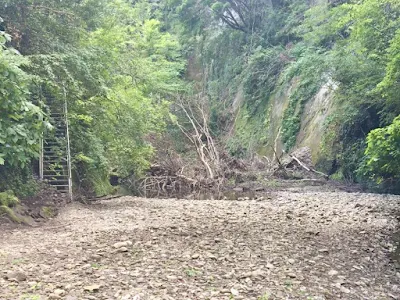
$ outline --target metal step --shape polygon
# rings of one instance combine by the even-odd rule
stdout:
[[[67,104],[66,100],[67,96],[65,90],[64,93],[63,98],[55,95],[45,95],[46,101],[49,108],[49,114],[51,122],[54,128],[52,131],[45,133],[44,139],[41,143],[40,170],[40,178],[47,181],[51,185],[63,192],[68,192],[72,200],[71,162],[70,149],[69,130]]]
[[[52,153],[57,152],[52,150],[65,151],[66,151],[66,150],[58,148],[56,148],[56,149],[50,146],[46,147],[44,147],[45,153]],[[46,149],[48,150],[45,150]]]
[[[68,186],[68,180],[64,181],[53,181],[47,180],[47,182],[51,184],[53,186],[61,185],[62,186]]]
[[[66,175],[45,175],[42,177],[69,177]]]
[[[50,163],[55,162],[67,162],[68,160],[67,158],[63,157],[59,157],[55,158],[45,157],[44,160],[44,162]]]
[[[49,175],[57,176],[61,174],[58,174],[62,172],[52,172],[56,174],[48,174],[48,171],[46,175],[47,175],[51,176]],[[43,180],[46,178],[42,178]]]
[[[51,146],[49,147],[54,146],[66,146],[62,144],[64,143],[56,142],[46,142],[45,140],[44,144],[47,146]]]

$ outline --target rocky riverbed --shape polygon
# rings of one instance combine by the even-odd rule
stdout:
[[[315,192],[277,191],[257,201],[149,199],[129,197],[100,201],[90,205],[75,203],[63,208],[58,216],[49,222],[36,228],[28,227],[0,230],[0,299],[69,299],[136,299],[228,299],[400,299],[400,270],[395,258],[396,245],[393,237],[398,227],[400,196],[337,192]]]

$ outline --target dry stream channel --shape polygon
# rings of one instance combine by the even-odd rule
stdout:
[[[62,209],[58,216],[46,224],[33,228],[26,227],[0,231],[0,300],[32,299],[65,299],[69,300],[92,299],[172,299],[249,299],[253,300],[282,299],[400,299],[400,269],[395,259],[396,247],[395,234],[398,229],[400,197],[396,196],[342,192],[294,191],[277,191],[257,201],[150,199],[126,197],[96,202],[92,205],[72,204]]]

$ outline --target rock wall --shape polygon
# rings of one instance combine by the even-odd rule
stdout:
[[[337,86],[331,82],[329,82],[321,87],[316,96],[308,101],[305,106],[302,117],[301,128],[297,136],[296,144],[296,148],[307,146],[311,149],[311,153],[314,165],[318,162],[323,154],[321,151],[321,144],[325,128],[325,124],[328,117],[334,110],[333,93]]]
[[[323,157],[321,144],[323,140],[325,125],[327,118],[333,113],[334,109],[333,93],[336,87],[331,81],[320,88],[315,96],[307,101],[303,109],[301,121],[301,127],[296,140],[296,144],[293,150],[303,147],[310,147],[314,165]],[[267,109],[268,113],[265,121],[268,139],[266,143],[258,148],[259,155],[266,156],[271,159],[274,157],[274,148],[278,155],[282,154],[284,147],[281,138],[281,130],[284,113],[289,104],[290,95],[296,88],[299,82],[299,78],[295,78],[291,82],[279,87],[269,100]]]

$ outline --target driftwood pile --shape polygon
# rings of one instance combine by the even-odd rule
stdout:
[[[294,177],[293,174],[297,173],[302,177],[312,179],[318,179],[322,178],[327,179],[330,177],[328,175],[316,170],[313,165],[312,160],[311,152],[310,148],[306,147],[302,147],[289,154],[283,153],[286,157],[280,158],[276,157],[276,164],[273,168],[273,174],[274,176],[287,178]]]
[[[255,174],[261,174],[263,178],[298,179],[316,181],[328,179],[328,175],[316,170],[312,164],[311,153],[310,149],[305,147],[297,150],[289,154],[285,154],[272,162],[266,159],[263,160],[257,157],[250,161],[239,160],[231,157],[222,151],[220,155],[223,177],[209,178],[207,172],[201,162],[184,162],[176,153],[172,154],[167,152],[162,154],[163,159],[159,159],[159,164],[153,164],[144,178],[140,179],[137,183],[137,190],[142,197],[171,197],[184,196],[195,192],[208,190],[217,192],[225,188],[228,181],[244,178],[240,182],[257,180]]]
[[[146,176],[140,180],[138,186],[138,190],[141,195],[145,197],[150,197],[169,196],[178,194],[184,194],[189,193],[193,190],[197,188],[200,183],[196,180],[188,177],[183,174],[182,170],[175,172],[160,165],[154,164],[149,169]]]

